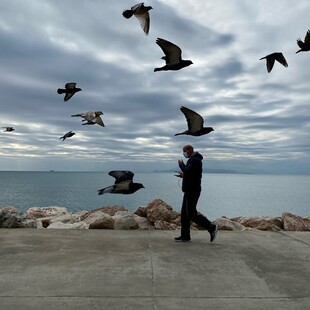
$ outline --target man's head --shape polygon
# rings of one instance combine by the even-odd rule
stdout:
[[[192,146],[190,145],[185,145],[183,148],[183,154],[185,158],[188,158],[193,154],[194,150]]]

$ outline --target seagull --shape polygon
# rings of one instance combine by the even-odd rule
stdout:
[[[131,9],[123,11],[122,15],[126,18],[128,19],[132,17],[133,14],[140,22],[140,24],[145,34],[148,35],[150,26],[150,19],[149,12],[147,12],[153,8],[150,6],[144,6],[144,5],[143,1],[142,3],[136,5],[132,7],[131,8]]]
[[[210,133],[211,132],[215,130],[211,127],[203,127],[204,122],[203,118],[199,114],[192,110],[183,106],[179,109],[182,111],[185,116],[186,120],[187,120],[188,130],[185,131],[180,133],[175,134],[175,136],[180,135],[186,135],[199,136]]]
[[[134,173],[130,171],[116,170],[115,171],[111,171],[107,174],[115,178],[115,182],[114,185],[98,190],[98,195],[102,195],[106,193],[123,194],[131,194],[142,188],[144,188],[143,184],[139,183],[133,183],[133,179]]]
[[[297,43],[300,48],[301,49],[296,52],[297,53],[304,51],[309,51],[310,49],[310,30],[308,30],[305,36],[304,42],[299,38],[298,40],[297,38]]]
[[[276,60],[283,65],[283,66],[288,67],[288,66],[287,62],[285,58],[281,52],[277,52],[270,54],[264,57],[260,58],[260,60],[265,59],[266,59],[266,64],[268,73],[270,73],[274,65],[275,61]]]
[[[75,133],[71,131],[68,132],[63,136],[58,139],[63,139],[63,142],[66,138],[73,137],[71,136],[75,135]]]
[[[76,83],[66,83],[65,85],[65,89],[59,88],[58,87],[57,93],[60,94],[64,94],[65,92],[64,101],[68,101],[75,93],[80,91],[83,89],[79,88],[76,88]]]
[[[1,128],[5,128],[4,132],[11,132],[15,130],[13,127],[3,127]]]
[[[100,116],[101,115],[103,115],[103,112],[99,111],[94,111],[96,112],[90,111],[88,112],[84,112],[80,114],[71,115],[71,117],[81,117],[84,119],[81,121],[86,121],[86,123],[81,124],[84,125],[93,125],[97,124],[103,127],[105,127],[105,126]]]
[[[156,42],[164,52],[165,56],[161,58],[166,61],[166,65],[160,68],[156,68],[155,67],[154,72],[158,71],[179,70],[192,64],[194,63],[190,60],[183,60],[181,56],[182,52],[182,50],[176,45],[166,40],[159,38],[157,38]]]

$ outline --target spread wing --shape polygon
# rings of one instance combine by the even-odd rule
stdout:
[[[143,7],[144,3],[144,2],[137,4],[131,7],[131,9],[134,13],[135,14],[136,14],[138,10],[142,7]]]
[[[74,94],[75,93],[66,93],[65,98],[64,96],[64,101],[68,101]]]
[[[183,113],[184,114],[187,121],[188,126],[188,130],[197,131],[201,129],[202,129],[204,121],[202,117],[199,114],[192,110],[182,106],[180,109]]]
[[[287,67],[288,67],[288,64],[283,54],[281,53],[275,53],[275,59],[284,66]]]
[[[305,44],[309,45],[310,43],[310,30],[308,30],[305,37],[304,42]]]
[[[66,83],[65,88],[68,89],[74,89],[76,87],[76,83]]]
[[[271,71],[273,67],[275,62],[275,58],[273,56],[271,57],[267,57],[266,60],[267,71],[270,72],[271,72]]]
[[[175,64],[180,62],[181,61],[181,57],[182,51],[178,46],[166,40],[159,38],[157,38],[156,42],[160,47],[163,51],[165,55],[164,60],[165,58],[166,64]]]
[[[141,27],[146,35],[148,35],[150,26],[150,17],[148,12],[142,13],[142,14],[138,12],[138,13],[134,15],[138,18],[138,19],[140,23]]]
[[[105,127],[104,123],[103,122],[103,121],[100,116],[97,116],[94,121],[99,125],[103,127]]]
[[[116,179],[115,182],[115,184],[125,181],[131,181],[132,183],[133,179],[134,173],[130,171],[116,170],[114,171],[110,171],[108,174]]]

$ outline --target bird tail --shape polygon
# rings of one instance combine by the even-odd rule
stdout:
[[[76,115],[71,115],[71,117],[82,117],[82,114],[74,114]]]
[[[95,122],[87,121],[88,122],[81,124],[84,125],[95,125],[96,123]],[[81,121],[85,121],[87,120],[83,120]]]
[[[133,13],[133,11],[131,10],[125,10],[122,14],[124,17],[128,19],[132,17]]]
[[[64,89],[58,88],[57,93],[60,94],[66,93],[66,90]]]
[[[112,193],[114,187],[113,185],[99,190],[98,191],[98,195],[102,195],[108,193]]]
[[[181,135],[185,133],[176,133],[175,136]]]
[[[296,54],[302,51],[300,50],[299,49],[296,53]]]
[[[155,68],[154,71],[155,72],[159,71],[163,71],[165,69],[159,68]]]

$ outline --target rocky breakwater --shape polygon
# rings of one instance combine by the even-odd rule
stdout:
[[[145,230],[175,230],[180,229],[181,223],[181,218],[180,213],[175,211],[172,207],[160,199],[156,199],[145,206],[140,206],[134,213],[121,206],[116,205],[112,206],[108,206],[89,211],[69,212],[66,208],[62,207],[54,206],[42,208],[36,207],[28,209],[26,213],[22,213],[12,206],[0,208],[0,228],[26,228],[49,229],[105,229],[128,230],[132,229]],[[254,229],[268,231],[310,231],[310,217],[305,218],[286,212],[280,217],[244,217],[228,218],[224,216],[213,221],[213,223],[217,224],[220,230],[224,230],[237,231]],[[199,230],[203,228],[193,223],[192,230]]]

